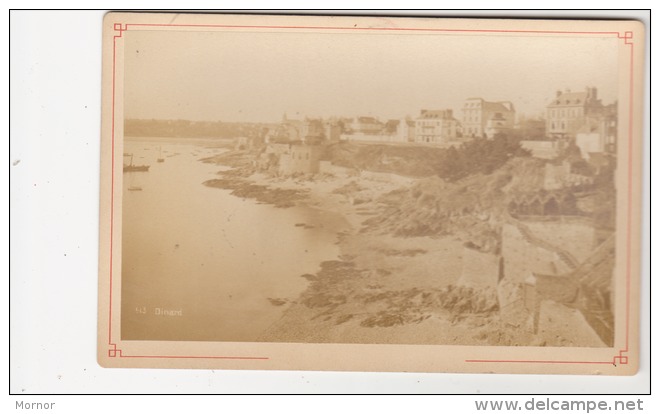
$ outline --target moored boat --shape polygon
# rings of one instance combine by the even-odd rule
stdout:
[[[130,155],[130,163],[128,164],[124,164],[123,167],[123,172],[148,172],[150,166],[148,165],[134,165],[133,162],[133,154],[128,154],[129,157]]]

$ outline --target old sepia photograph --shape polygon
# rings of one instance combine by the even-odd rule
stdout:
[[[104,161],[102,175],[99,355],[107,366],[219,367],[261,369],[420,370],[443,371],[629,373],[636,366],[638,279],[640,121],[636,124],[640,66],[637,46],[643,41],[643,28],[637,22],[497,21],[347,17],[109,14],[106,18],[104,74]]]

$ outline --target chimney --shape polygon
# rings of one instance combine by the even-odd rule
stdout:
[[[560,97],[562,93],[561,90],[557,90],[556,92],[556,96],[557,98]]]

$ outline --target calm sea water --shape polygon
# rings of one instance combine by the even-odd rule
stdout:
[[[309,283],[300,275],[317,272],[321,261],[337,258],[336,233],[344,224],[341,217],[315,209],[300,207],[283,209],[232,196],[229,191],[203,186],[203,182],[216,176],[219,166],[203,163],[198,160],[226,150],[210,147],[207,142],[153,138],[155,139],[126,140],[124,152],[133,154],[133,164],[150,166],[149,171],[124,173],[122,212],[122,340],[142,340],[253,341],[270,325],[280,318],[286,306],[274,306],[268,298],[296,299]],[[306,229],[296,223],[305,223],[315,227]],[[165,163],[155,162],[162,153]]]

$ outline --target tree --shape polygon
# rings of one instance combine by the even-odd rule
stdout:
[[[459,148],[451,147],[447,149],[438,167],[438,175],[442,178],[453,181],[478,173],[490,174],[503,165],[512,157],[521,156],[530,156],[529,152],[521,147],[518,139],[505,134],[497,134],[493,140],[483,139],[475,139],[465,143]]]

